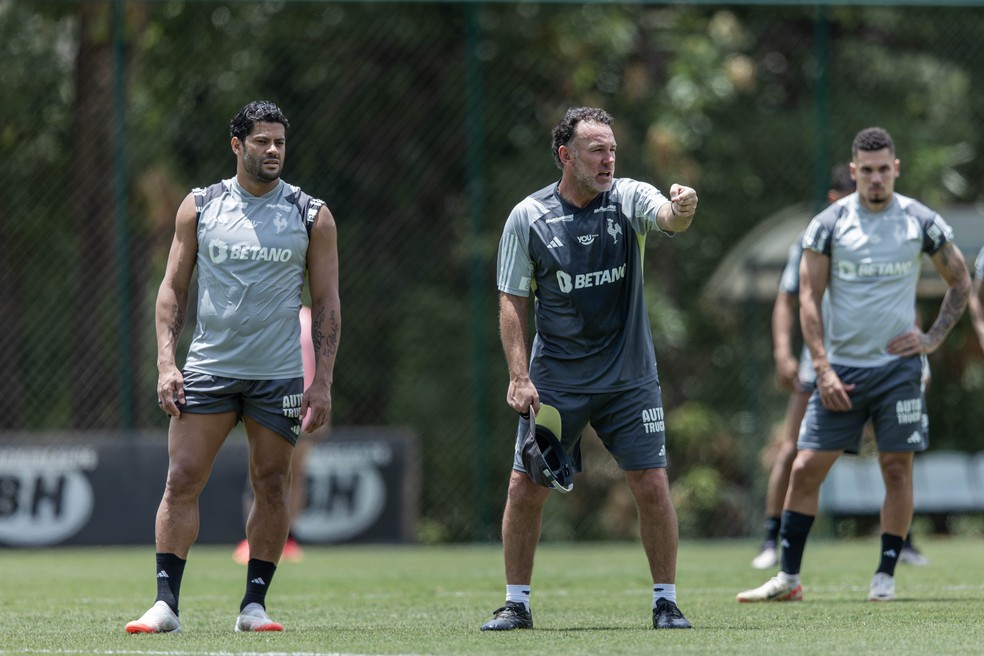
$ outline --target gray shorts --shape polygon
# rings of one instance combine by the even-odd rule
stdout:
[[[539,389],[540,401],[555,407],[561,416],[562,426],[561,442],[567,451],[575,471],[582,471],[580,443],[583,430],[589,422],[622,470],[639,470],[666,467],[667,461],[665,449],[664,412],[660,388],[657,380],[641,387],[619,392],[584,394]],[[518,426],[514,470],[525,472],[521,459],[520,448],[529,427],[529,420],[521,417]]]
[[[269,380],[247,380],[228,378],[186,370],[181,372],[184,378],[185,404],[178,404],[179,411],[195,414],[212,414],[235,412],[238,419],[247,416],[287,439],[291,444],[296,445],[301,425],[300,409],[303,392],[303,377]]]
[[[821,451],[845,450],[849,453],[857,453],[862,438],[864,423],[870,419],[874,428],[878,450],[888,452],[923,451],[928,447],[928,436],[924,423],[925,399],[921,383],[922,363],[919,356],[899,359],[881,367],[864,368],[833,365],[834,370],[845,384],[856,384],[854,389],[849,395],[854,408],[845,412],[832,412],[822,405],[817,390],[812,394],[800,429],[797,448]]]

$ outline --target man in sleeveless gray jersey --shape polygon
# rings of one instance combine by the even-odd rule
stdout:
[[[542,511],[551,489],[535,484],[524,468],[521,450],[530,423],[529,408],[540,416],[541,404],[555,408],[560,416],[559,437],[576,472],[581,466],[579,440],[589,421],[624,473],[639,510],[640,530],[654,585],[652,615],[654,628],[687,628],[691,626],[676,604],[675,575],[678,529],[667,480],[663,408],[650,326],[643,293],[643,257],[646,234],[655,229],[669,235],[688,229],[697,208],[695,190],[674,183],[667,198],[650,184],[614,177],[616,144],[610,115],[599,108],[571,108],[553,131],[552,153],[562,178],[520,202],[508,217],[499,246],[497,283],[500,294],[500,332],[509,372],[507,404],[521,415],[517,432],[516,451],[502,526],[506,576],[506,601],[481,630],[507,630],[533,628],[529,603],[534,554],[540,534]],[[527,329],[531,292],[534,298],[536,334],[530,348]]]
[[[806,541],[817,511],[820,486],[836,459],[845,451],[857,451],[866,420],[873,422],[886,491],[882,508],[881,558],[869,588],[868,601],[887,601],[895,598],[894,572],[912,516],[912,467],[914,453],[926,449],[921,354],[934,352],[962,314],[970,294],[970,280],[962,255],[953,243],[952,230],[940,215],[918,202],[893,191],[900,169],[891,137],[883,128],[868,128],[858,133],[852,144],[851,172],[857,183],[857,192],[833,204],[812,220],[803,238],[804,253],[801,265],[800,314],[804,339],[811,353],[817,382],[803,421],[781,521],[781,571],[762,586],[737,594],[738,602],[802,600],[800,569]],[[927,253],[948,287],[936,320],[925,334],[915,326],[916,287],[923,253]],[[826,290],[829,302],[821,308],[821,300]]]
[[[174,236],[156,306],[158,353],[158,404],[171,417],[168,438],[169,466],[164,494],[156,517],[157,601],[143,616],[125,626],[127,633],[157,633],[179,631],[178,597],[187,555],[199,531],[198,500],[220,448],[238,421],[243,421],[248,439],[249,477],[255,497],[246,528],[250,554],[245,591],[234,627],[236,631],[283,631],[266,613],[266,594],[288,535],[292,452],[301,430],[311,434],[328,421],[331,408],[331,384],[340,331],[336,226],[325,204],[280,179],[285,158],[288,121],[276,104],[257,100],[243,107],[230,122],[231,144],[237,163],[236,177],[191,192],[177,210]],[[304,390],[299,313],[305,274],[311,294],[315,370],[313,382]],[[198,266],[197,324],[183,370],[176,366],[176,345],[185,321],[191,279]]]

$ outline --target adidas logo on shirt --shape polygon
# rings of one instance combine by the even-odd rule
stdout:
[[[548,249],[559,248],[563,247],[563,244],[558,236],[554,236],[552,240],[548,243],[547,247]]]

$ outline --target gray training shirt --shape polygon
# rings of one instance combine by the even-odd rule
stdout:
[[[811,220],[803,239],[803,248],[830,257],[830,271],[827,289],[829,316],[824,317],[825,335],[830,363],[856,367],[879,367],[898,358],[885,350],[891,339],[912,329],[915,322],[915,301],[922,254],[932,255],[953,238],[952,229],[937,213],[911,198],[895,193],[889,205],[882,212],[872,213],[864,208],[856,192],[834,203]]]
[[[779,287],[781,291],[789,295],[798,297],[800,284],[800,263],[803,256],[802,235],[789,247],[787,254],[787,261],[780,278],[780,282]]]
[[[496,281],[499,291],[524,298],[534,292],[536,333],[531,352],[530,377],[534,384],[545,389],[589,393],[619,391],[657,380],[657,369],[649,319],[644,298],[642,262],[646,233],[657,228],[657,210],[669,200],[652,185],[625,178],[616,178],[609,192],[602,193],[584,208],[571,207],[557,195],[557,182],[527,197],[513,209],[506,222],[499,246]]]
[[[251,196],[232,178],[193,192],[198,210],[198,303],[196,327],[185,365],[188,370],[222,377],[251,380],[269,380],[303,376],[299,316],[310,226],[323,203],[282,181],[273,191],[261,197]]]

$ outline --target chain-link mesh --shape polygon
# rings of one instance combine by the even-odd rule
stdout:
[[[227,120],[247,101],[261,97],[278,102],[292,121],[285,179],[326,200],[338,222],[344,328],[334,387],[334,424],[406,426],[422,438],[422,540],[485,540],[497,534],[516,420],[505,404],[506,373],[496,330],[495,251],[504,220],[513,204],[558,176],[549,153],[549,131],[569,105],[602,105],[616,117],[620,174],[653,181],[662,189],[677,181],[697,187],[702,203],[692,230],[673,239],[651,238],[646,259],[651,308],[668,421],[671,473],[684,535],[740,535],[757,522],[764,481],[758,457],[785,405],[773,386],[768,303],[748,302],[711,310],[698,302],[705,282],[737,241],[764,218],[793,203],[820,200],[831,163],[847,159],[854,132],[877,123],[893,132],[904,169],[898,188],[934,206],[979,202],[982,191],[984,16],[978,7],[731,6],[638,4],[218,2],[41,2],[0,0],[0,86],[4,110],[0,115],[0,421],[2,428],[33,431],[164,428],[157,406],[153,307],[179,203],[190,188],[233,175]],[[594,439],[585,439],[587,474],[548,516],[545,537],[627,537],[634,534],[634,510],[618,472]],[[971,448],[969,429],[984,411],[968,401],[984,384],[975,342],[965,321],[934,359],[931,415],[936,443]]]

